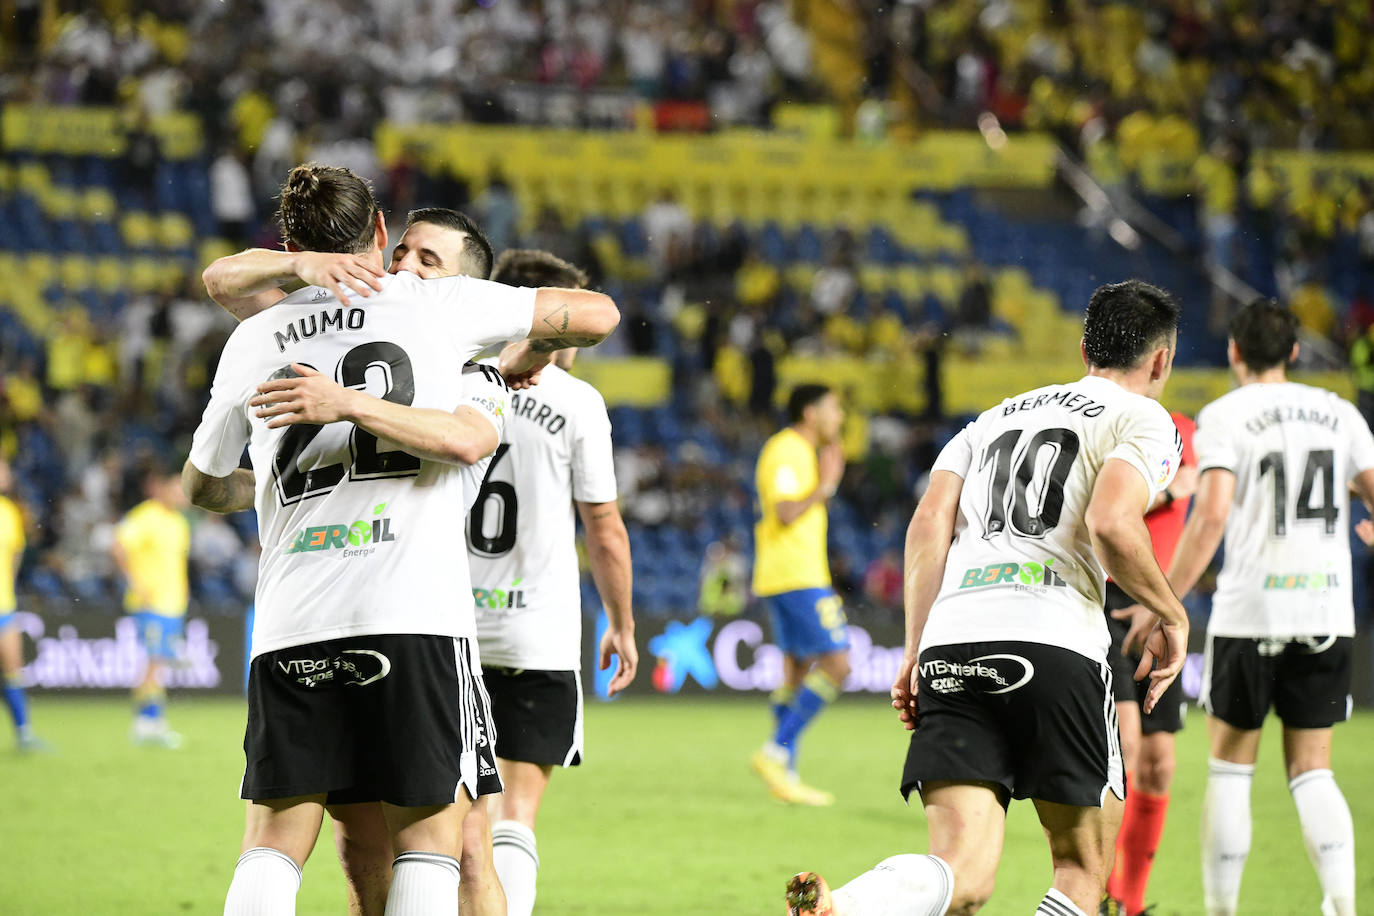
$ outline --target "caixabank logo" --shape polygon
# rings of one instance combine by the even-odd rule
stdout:
[[[704,616],[689,620],[670,620],[643,644],[647,651],[648,682],[657,693],[670,695],[685,692],[769,692],[781,684],[783,675],[783,653],[768,639],[763,626],[754,620],[738,618],[720,622]],[[901,626],[870,629],[852,624],[847,627],[851,673],[844,686],[846,692],[887,693],[903,656]],[[613,671],[598,671],[594,659],[591,671],[597,695],[604,698]],[[593,648],[598,645],[606,627],[604,615],[599,615],[594,633],[587,642]]]
[[[388,504],[383,503],[374,507],[372,520],[362,519],[347,523],[305,527],[296,532],[285,550],[285,554],[339,550],[344,558],[367,556],[376,551],[379,545],[395,541],[397,536],[391,529],[392,518],[384,515]]]

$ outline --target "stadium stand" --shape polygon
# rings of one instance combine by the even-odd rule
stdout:
[[[636,564],[635,606],[650,616],[695,609],[706,546],[734,534],[747,555],[753,525],[752,458],[774,423],[773,406],[796,380],[825,377],[857,408],[845,441],[850,468],[830,519],[837,584],[853,600],[900,542],[919,476],[964,417],[1007,389],[1007,370],[1056,376],[1075,364],[1080,310],[1099,281],[1141,274],[1185,300],[1188,326],[1179,348],[1183,396],[1196,405],[1224,384],[1216,296],[1192,253],[1206,253],[1262,292],[1288,296],[1310,331],[1342,347],[1369,325],[1374,272],[1374,168],[1366,157],[1270,149],[1285,144],[1357,146],[1327,105],[1364,97],[1368,63],[1348,57],[1352,4],[1325,6],[1317,45],[1298,48],[1311,23],[1270,24],[1290,3],[1257,20],[1291,58],[1246,105],[1274,113],[1264,137],[1230,135],[1212,115],[1246,70],[1243,15],[1158,23],[1129,4],[988,3],[977,18],[914,4],[864,4],[868,18],[838,17],[842,3],[508,4],[441,17],[422,3],[380,0],[349,17],[320,2],[192,4],[170,1],[49,16],[11,28],[0,182],[0,361],[0,453],[10,457],[37,530],[20,585],[42,597],[111,597],[110,524],[131,503],[144,460],[184,451],[230,322],[204,301],[199,268],[241,243],[275,245],[269,202],[288,164],[311,158],[348,165],[371,177],[395,214],[421,202],[461,206],[477,215],[498,245],[540,246],[586,266],[627,317],[606,354],[579,369],[609,397]],[[1107,193],[1138,197],[1184,240],[1184,256],[1151,239],[1132,252],[1078,217],[1078,204],[1054,186],[1060,146],[1083,159]],[[202,600],[241,600],[251,593],[255,528],[251,518],[196,525],[194,590]],[[1196,43],[1234,46],[1227,66],[1199,67]],[[251,188],[252,218],[241,219],[225,201],[236,185]],[[1100,34],[1109,38],[1090,56],[1073,53]],[[1310,132],[1286,136],[1293,110]],[[1163,91],[1185,76],[1186,99]]]

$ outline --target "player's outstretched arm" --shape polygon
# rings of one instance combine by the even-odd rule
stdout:
[[[560,349],[594,346],[606,338],[619,325],[620,313],[612,299],[604,294],[588,290],[541,288],[536,293],[531,329],[525,341],[511,344],[501,353],[500,370],[511,389],[518,390],[528,388],[537,383],[539,375],[551,361],[553,352]]]
[[[632,606],[632,566],[629,538],[617,502],[594,503],[578,501],[576,505],[585,528],[588,562],[597,588],[607,612],[608,627],[599,647],[599,666],[601,670],[609,669],[612,654],[619,656],[619,666],[609,686],[609,694],[613,695],[628,686],[635,676],[638,661]]]
[[[282,287],[302,285],[321,286],[329,290],[344,305],[348,304],[348,291],[365,297],[381,289],[380,278],[386,273],[361,255],[312,252],[296,252],[265,249],[250,249],[215,260],[204,270],[202,279],[211,298],[241,321],[276,304],[287,294]]]
[[[303,423],[321,425],[341,421],[350,422],[382,439],[396,443],[403,450],[421,459],[452,464],[472,465],[496,450],[500,437],[492,422],[473,408],[465,405],[452,412],[397,404],[339,384],[307,366],[293,363],[295,377],[270,380],[257,386],[258,394],[249,401],[259,419],[268,419],[268,429]]]
[[[1147,640],[1136,675],[1137,679],[1145,677],[1147,672],[1152,681],[1145,703],[1145,711],[1149,712],[1181,670],[1186,653],[1188,629],[1187,614],[1155,559],[1151,537],[1144,520],[1150,499],[1149,485],[1134,466],[1121,459],[1109,459],[1098,476],[1085,518],[1095,552],[1108,575],[1124,590],[1159,619]]]
[[[226,477],[216,477],[203,473],[188,460],[183,466],[182,477],[182,488],[191,503],[201,508],[218,513],[230,513],[254,508],[255,478],[252,470],[244,468],[235,469]]]
[[[905,624],[904,656],[891,691],[892,703],[906,729],[914,729],[916,724],[917,666],[921,636],[943,581],[946,563],[954,532],[964,479],[949,471],[938,470],[932,472],[929,486],[914,514],[908,528],[905,550],[904,602]]]

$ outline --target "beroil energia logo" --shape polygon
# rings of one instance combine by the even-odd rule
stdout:
[[[368,556],[376,550],[378,545],[396,540],[396,536],[391,530],[391,518],[383,515],[387,507],[385,502],[374,507],[372,520],[356,520],[350,524],[335,524],[303,528],[294,535],[290,545],[284,552],[288,554],[335,550],[342,550],[345,558]]]

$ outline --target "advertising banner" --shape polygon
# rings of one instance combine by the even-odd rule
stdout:
[[[139,681],[148,657],[133,619],[109,609],[95,608],[74,613],[48,614],[21,611],[15,616],[24,641],[23,685],[39,691],[96,690],[128,690]],[[186,620],[185,637],[165,681],[168,688],[203,693],[243,694],[246,651],[245,615],[198,615],[194,610]]]
[[[771,640],[768,626],[751,616],[720,620],[700,616],[691,620],[643,620],[636,626],[641,665],[635,683],[624,692],[631,695],[743,696],[765,694],[782,684],[782,653]],[[845,694],[887,697],[902,658],[903,626],[895,621],[848,625],[851,673],[844,686]],[[1374,705],[1374,639],[1367,631],[1356,637],[1352,692],[1356,704],[1363,707]],[[597,671],[596,649],[605,626],[604,615],[583,622],[584,681],[597,698],[604,699],[612,673]],[[1194,701],[1202,688],[1205,627],[1200,621],[1193,626],[1190,651],[1181,678],[1185,696]]]

